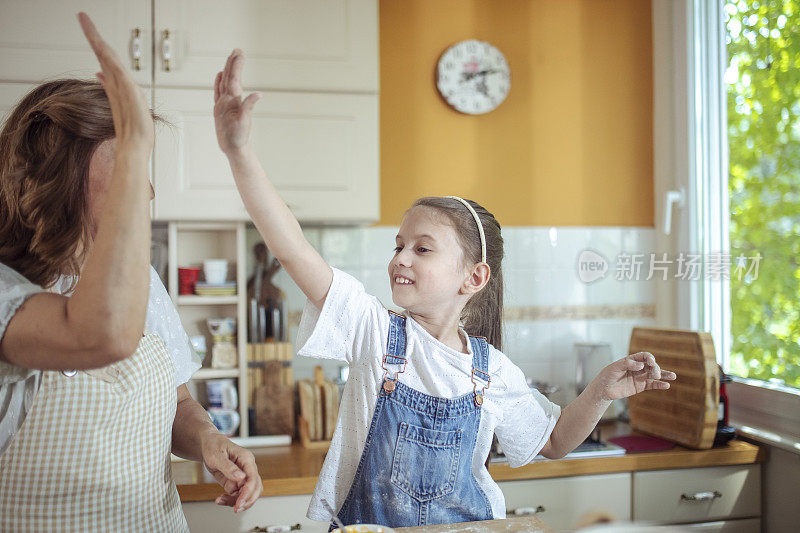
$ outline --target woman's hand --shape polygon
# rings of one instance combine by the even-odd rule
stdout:
[[[234,444],[224,435],[217,433],[210,433],[202,440],[202,458],[205,466],[226,492],[214,501],[219,505],[232,506],[237,513],[250,508],[260,496],[263,488],[262,481],[258,473],[253,454],[248,450]]]
[[[80,12],[78,18],[83,31],[100,64],[102,71],[96,74],[106,93],[110,104],[115,130],[118,148],[122,145],[138,147],[151,152],[154,142],[154,131],[152,117],[143,91],[136,83],[115,52],[101,37],[92,21],[85,13]]]
[[[662,370],[656,362],[655,358],[650,352],[639,352],[627,356],[612,363],[603,369],[593,381],[591,385],[595,389],[602,399],[609,401],[628,397],[646,390],[666,390],[671,386],[668,382],[676,379],[676,374],[670,371]]]
[[[219,145],[223,152],[227,154],[240,150],[248,145],[251,125],[252,109],[260,97],[260,93],[252,93],[243,100],[242,95],[241,76],[244,63],[244,53],[239,49],[235,49],[228,58],[223,71],[217,74],[214,84],[214,113],[216,133]]]

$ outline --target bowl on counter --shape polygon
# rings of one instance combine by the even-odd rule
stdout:
[[[375,524],[356,524],[345,526],[343,533],[394,533],[393,529],[388,527]],[[340,528],[336,528],[332,533],[342,533]]]

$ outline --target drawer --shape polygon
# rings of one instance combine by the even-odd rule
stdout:
[[[515,510],[540,510],[535,513],[551,530],[574,530],[582,516],[590,512],[603,511],[612,515],[616,520],[630,521],[631,491],[631,480],[629,472],[615,474],[591,475],[546,479],[514,481],[507,481],[498,483],[505,497],[508,516],[512,516]]]
[[[302,533],[327,533],[329,524],[308,519],[306,514],[311,498],[311,494],[305,495],[262,497],[246,512],[234,514],[231,508],[216,505],[213,501],[205,502],[186,502],[182,504],[189,528],[192,533],[217,533],[221,532],[242,533],[249,532],[256,526],[262,527],[272,525],[292,525],[298,523],[302,524]]]
[[[758,518],[742,519],[690,524],[683,526],[687,531],[687,533],[761,533],[761,520]]]
[[[761,513],[761,482],[759,465],[680,469],[645,472],[637,472],[633,474],[633,519],[641,521],[650,521],[662,523],[701,522],[748,517],[758,517]]]

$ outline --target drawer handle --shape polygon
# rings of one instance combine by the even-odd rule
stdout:
[[[509,513],[517,516],[530,516],[546,512],[545,506],[539,505],[535,507],[522,507],[515,509]]]
[[[721,498],[722,494],[716,490],[714,491],[698,492],[692,495],[682,494],[680,499],[683,501],[696,502],[703,502],[712,501],[717,498]]]

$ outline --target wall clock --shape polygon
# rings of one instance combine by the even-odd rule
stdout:
[[[449,105],[460,112],[473,115],[486,113],[494,109],[504,101],[510,89],[510,69],[505,57],[498,49],[488,43],[476,40],[466,40],[457,43],[446,50],[439,59],[437,69],[437,89]]]

